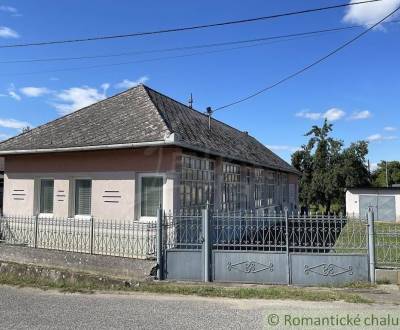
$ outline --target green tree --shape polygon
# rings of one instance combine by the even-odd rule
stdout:
[[[394,184],[400,184],[400,161],[391,161],[387,162],[387,181],[386,178],[386,162],[382,160],[372,174],[373,185],[377,187],[386,187],[387,185],[391,186]]]
[[[344,210],[345,194],[345,188],[352,187],[366,186],[370,184],[370,178],[366,162],[366,156],[368,152],[368,143],[364,141],[353,143],[347,148],[343,148],[343,141],[334,139],[330,135],[333,127],[326,119],[321,127],[314,126],[304,135],[310,137],[308,143],[302,146],[300,150],[295,152],[292,156],[292,165],[302,173],[300,180],[299,191],[299,195],[300,203],[304,206],[313,206],[317,207],[322,206],[328,214],[333,204],[338,204],[342,210]]]

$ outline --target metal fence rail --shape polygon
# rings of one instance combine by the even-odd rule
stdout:
[[[210,224],[210,237],[213,250],[249,250],[281,252],[285,251],[311,253],[367,253],[368,246],[367,233],[367,222],[356,218],[348,218],[342,215],[329,216],[318,214],[301,215],[296,213],[274,212],[265,213],[249,212],[210,212],[209,218]],[[202,227],[202,216],[200,212],[182,213],[175,214],[171,213],[165,214],[163,220],[165,231],[164,243],[166,248],[180,248],[193,249],[201,247],[203,238]]]
[[[400,268],[400,224],[392,223],[380,222],[376,222],[374,234],[375,238],[375,256],[377,267],[382,268]]]
[[[103,220],[93,219],[69,219],[9,216],[0,218],[0,241],[10,244],[49,249],[86,253],[134,258],[154,258],[156,251],[156,224],[130,221]]]

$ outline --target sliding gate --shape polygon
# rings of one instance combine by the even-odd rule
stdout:
[[[212,214],[205,210],[201,213],[188,215],[169,215],[164,217],[164,276],[168,279],[182,280],[278,284],[331,285],[369,280],[368,243],[368,231],[367,222],[359,219],[350,219],[340,216],[327,216],[321,215],[303,216],[285,213],[261,214],[245,213],[241,214],[217,213]]]

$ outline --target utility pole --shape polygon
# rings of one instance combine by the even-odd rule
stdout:
[[[387,161],[385,161],[385,165],[386,169],[385,168],[386,174],[386,187],[389,187],[388,172],[388,168]]]

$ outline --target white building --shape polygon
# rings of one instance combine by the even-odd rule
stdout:
[[[380,221],[400,222],[400,188],[393,187],[391,188],[354,188],[346,190],[346,212],[350,215],[366,217],[369,206],[373,208],[375,216],[375,220]]]

